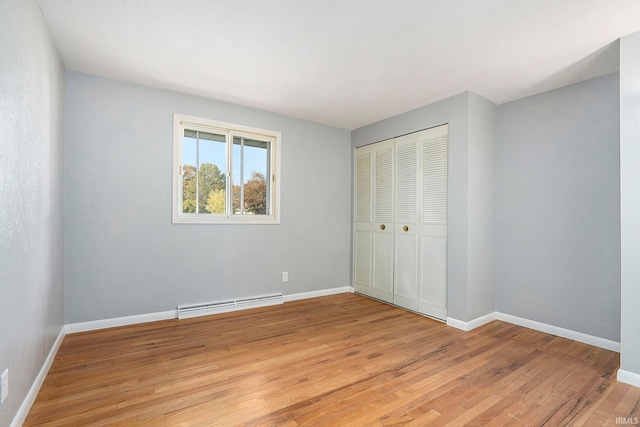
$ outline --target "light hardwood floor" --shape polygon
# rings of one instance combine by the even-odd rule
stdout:
[[[24,426],[161,425],[202,426],[375,426],[466,425],[470,426],[611,425],[640,416],[640,389],[615,382],[620,356],[616,353],[499,321],[465,333],[441,323],[352,293],[287,303],[279,306],[185,320],[171,320],[83,333],[66,336]]]

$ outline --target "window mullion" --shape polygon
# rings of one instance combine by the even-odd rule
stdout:
[[[268,151],[266,158],[267,160],[265,181],[266,179],[266,198],[265,202],[266,206],[266,213],[270,214],[272,213],[271,209],[272,189],[271,185],[272,181],[271,165],[273,161],[271,156],[271,152],[272,148],[271,143],[268,143],[267,147]]]
[[[200,148],[199,131],[196,131],[196,173],[195,180],[196,178],[195,198],[195,213],[200,213],[199,208],[199,191],[200,171],[199,148]]]
[[[225,185],[226,191],[225,204],[226,202],[225,210],[225,214],[227,218],[231,219],[233,212],[233,177],[232,173],[233,157],[233,135],[228,132],[225,134],[226,152],[226,181]]]
[[[240,147],[240,176],[241,174],[240,183],[240,214],[244,216],[244,137],[241,137],[240,142],[241,142]]]

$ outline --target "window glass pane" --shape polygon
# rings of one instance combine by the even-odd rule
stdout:
[[[198,136],[199,145],[198,156],[199,163],[198,174],[198,213],[225,214],[226,186],[226,159],[225,136],[199,131]]]
[[[267,204],[268,197],[267,178],[269,176],[268,165],[268,154],[269,144],[266,142],[249,140],[245,139],[244,156],[244,177],[243,177],[245,213],[265,215],[269,213],[269,208]]]
[[[234,187],[233,191],[234,209],[234,214],[251,215],[261,215],[270,214],[269,197],[270,190],[269,186],[270,182],[268,178],[270,174],[269,165],[269,157],[270,143],[266,141],[261,141],[248,138],[234,137],[233,157],[234,155],[233,167]]]
[[[196,158],[197,144],[197,140],[194,135],[187,136],[186,130],[182,143],[182,211],[185,213],[196,213],[196,194],[197,162]]]
[[[241,199],[242,200],[241,188],[242,176],[242,144],[243,140],[239,137],[234,137],[233,144],[232,180],[233,186],[232,192],[233,198],[233,214],[243,214]]]

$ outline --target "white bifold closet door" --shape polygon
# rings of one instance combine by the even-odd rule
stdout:
[[[355,166],[354,284],[355,291],[440,319],[446,319],[447,253],[447,138],[448,126],[444,125],[356,149]]]
[[[354,245],[355,253],[355,275],[354,282],[355,290],[369,296],[393,303],[393,214],[394,194],[393,177],[394,155],[394,140],[388,140],[357,149],[355,163],[356,174],[355,239]]]
[[[395,209],[396,220],[394,225],[395,241],[395,261],[394,265],[395,277],[394,303],[398,305],[414,311],[418,310],[417,298],[418,290],[418,226],[419,222],[418,207],[419,203],[418,196],[419,163],[418,154],[420,136],[418,132],[401,137],[395,139],[396,162],[396,186]]]
[[[446,125],[406,135],[395,139],[396,158],[395,235],[395,258],[394,267],[395,277],[394,304],[440,319],[446,320],[447,255],[447,135],[448,129]]]

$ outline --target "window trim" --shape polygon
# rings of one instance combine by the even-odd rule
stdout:
[[[281,133],[276,131],[268,130],[181,114],[173,113],[173,157],[172,180],[172,224],[280,224],[280,157]],[[227,201],[225,214],[211,214],[183,213],[182,208],[182,137],[185,127],[226,135],[226,187]],[[232,173],[233,136],[251,136],[263,139],[267,138],[272,142],[270,151],[269,166],[271,176],[267,177],[271,191],[270,196],[271,215],[240,215],[232,213]]]

